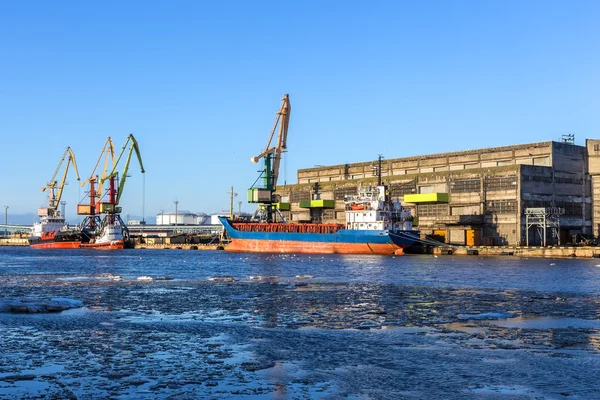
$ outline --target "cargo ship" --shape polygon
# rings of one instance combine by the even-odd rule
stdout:
[[[47,215],[42,217],[40,222],[34,223],[31,236],[27,238],[30,248],[57,249],[64,249],[79,248],[87,239],[78,227],[71,227],[65,223],[65,219],[60,215],[51,216]]]
[[[72,249],[79,248],[102,249],[123,249],[125,246],[125,239],[120,226],[108,226],[102,231],[102,235],[96,237],[95,233],[87,229],[83,229],[79,226],[69,226],[61,216],[56,216],[52,217],[43,217],[41,222],[36,222],[32,229],[32,234],[28,239],[29,247],[39,249]]]
[[[306,253],[311,254],[376,254],[380,255],[403,254],[403,249],[409,246],[419,239],[419,231],[411,229],[413,218],[409,210],[401,206],[400,202],[392,202],[389,198],[389,193],[385,185],[359,189],[357,196],[345,196],[345,212],[346,224],[263,222],[248,222],[234,221],[223,217],[219,219],[231,241],[226,247],[226,251],[239,252]]]
[[[85,238],[77,227],[71,227],[66,223],[64,209],[64,202],[61,202],[62,195],[70,165],[72,164],[78,181],[80,180],[74,153],[70,147],[67,147],[52,177],[48,183],[40,189],[43,193],[48,189],[48,206],[39,208],[38,211],[39,221],[34,223],[31,232],[28,242],[31,248],[78,248]],[[56,178],[64,163],[64,170],[60,179]],[[61,213],[58,209],[59,204],[63,204],[63,209]]]

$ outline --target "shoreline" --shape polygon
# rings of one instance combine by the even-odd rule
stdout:
[[[454,255],[455,256],[502,256],[525,257],[548,258],[600,258],[600,246],[560,246],[552,247],[530,246],[477,246],[473,247],[461,246],[442,246],[434,248],[427,252],[419,253],[412,253],[408,252],[407,255],[416,254],[432,254],[438,256]],[[226,250],[226,244],[136,244],[134,249],[163,250]],[[10,239],[0,239],[0,247],[5,246],[12,246],[19,247],[28,246],[27,239],[19,238],[12,238]]]

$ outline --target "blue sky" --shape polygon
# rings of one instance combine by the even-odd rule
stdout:
[[[89,176],[107,136],[112,136],[119,149],[130,132],[139,140],[145,168],[145,215],[152,216],[164,209],[172,212],[177,198],[180,210],[214,212],[229,208],[229,188],[233,185],[245,212],[255,208],[245,202],[245,191],[256,181],[258,168],[248,160],[263,150],[283,93],[289,93],[292,105],[287,154],[279,180],[295,184],[297,168],[373,160],[380,153],[389,158],[558,139],[564,133],[575,133],[578,145],[586,138],[599,138],[600,3],[591,1],[422,1],[318,1],[286,2],[124,1],[88,2],[0,1],[0,134],[2,157],[0,200],[14,214],[33,212],[46,201],[39,189],[49,180],[66,146],[74,148],[82,178]],[[125,214],[142,215],[143,180],[135,159],[121,203]],[[70,175],[64,197],[70,216],[84,192]]]

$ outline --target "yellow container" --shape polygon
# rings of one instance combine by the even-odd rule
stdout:
[[[449,203],[449,193],[427,193],[425,194],[408,194],[404,195],[404,203]]]
[[[481,244],[481,237],[480,230],[478,229],[472,229],[470,230],[466,230],[466,245],[469,246],[480,246]]]
[[[433,234],[437,236],[440,236],[444,238],[445,240],[446,236],[446,230],[434,230]]]
[[[93,209],[92,211],[92,206],[88,205],[80,204],[77,207],[77,214],[80,215],[90,215],[94,214]]]

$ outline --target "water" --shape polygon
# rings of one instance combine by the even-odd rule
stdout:
[[[399,256],[395,257],[340,255],[282,255],[239,253],[228,253],[220,251],[142,250],[129,250],[122,252],[112,252],[89,250],[62,250],[58,253],[51,250],[33,250],[26,248],[14,247],[0,249],[0,275],[61,275],[75,279],[91,275],[110,274],[130,278],[151,275],[155,277],[167,276],[182,280],[207,279],[214,276],[227,275],[239,279],[247,279],[251,276],[275,276],[289,280],[301,275],[309,275],[320,281],[346,283],[401,284],[446,287],[465,287],[519,289],[594,294],[600,294],[600,259],[557,259],[502,257],[446,256]]]
[[[522,259],[513,257],[441,256],[378,256],[238,254],[214,251],[151,250],[102,251],[86,250],[52,251],[0,247],[0,299],[48,299],[58,297],[82,300],[84,307],[53,314],[0,314],[0,398],[51,397],[161,399],[165,398],[314,399],[430,399],[475,399],[600,398],[600,385],[596,376],[600,363],[600,262],[592,259]]]

